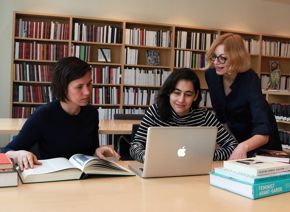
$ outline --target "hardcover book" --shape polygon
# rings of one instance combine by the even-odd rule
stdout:
[[[290,164],[283,163],[277,162],[273,162],[260,160],[254,157],[255,158],[249,158],[236,160],[232,160],[224,161],[224,168],[225,168],[238,173],[251,176],[260,176],[269,175],[282,172],[289,171],[290,169]]]
[[[13,167],[12,169],[0,170],[0,187],[8,187],[17,186],[18,184],[18,177],[17,172]]]
[[[10,158],[4,153],[0,153],[0,169],[11,169],[13,168],[13,164]]]
[[[103,160],[96,157],[82,154],[76,154],[71,156],[69,160],[65,158],[56,158],[44,160],[39,161],[43,164],[31,169],[25,169],[23,172],[19,171],[19,175],[23,183],[27,183],[46,182],[53,181],[74,180],[86,178],[90,175],[128,175],[126,176],[135,175],[131,171],[112,160]]]
[[[283,193],[288,192],[290,191],[290,178],[283,178],[270,181],[260,182],[255,183],[251,184],[252,183],[247,183],[231,178],[227,176],[220,175],[214,172],[210,172],[210,184],[219,188],[238,194],[247,197],[251,199],[256,199],[269,196]]]

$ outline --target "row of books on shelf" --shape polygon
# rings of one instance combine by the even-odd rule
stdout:
[[[244,43],[247,50],[250,54],[256,55],[260,54],[260,44],[259,40],[251,39],[252,38],[248,38],[250,39],[244,38]]]
[[[57,40],[68,40],[69,38],[69,23],[63,23],[56,21],[39,21],[27,20],[20,18],[16,19],[15,34],[16,37],[25,38],[44,39]]]
[[[127,85],[156,86],[161,86],[167,78],[171,72],[167,70],[161,69],[151,69],[151,70],[139,68],[125,68],[124,71],[124,84]]]
[[[278,129],[280,139],[282,146],[283,149],[290,150],[290,131],[282,129]]]
[[[85,23],[81,23],[75,22],[74,25],[74,31],[73,40],[76,41],[87,42],[108,43],[112,43],[114,44],[118,43],[122,43],[122,29],[118,26],[106,25],[102,26],[93,24]]]
[[[94,104],[119,104],[120,102],[120,88],[118,87],[100,87],[98,88],[93,88],[92,91],[91,103]]]
[[[50,85],[44,86],[34,85],[36,86],[28,85],[14,85],[13,90],[13,101],[18,102],[33,102],[38,103],[49,102],[53,100],[51,87]]]
[[[14,105],[12,108],[12,117],[15,118],[26,118],[30,116],[36,109],[36,107],[30,106],[31,107],[23,106],[18,106]]]
[[[210,47],[212,43],[216,38],[217,37],[217,33],[198,32],[178,31],[177,30],[176,41],[176,48],[188,49],[197,50],[208,50]]]
[[[64,57],[68,56],[68,45],[66,44],[62,44],[44,43],[40,43],[35,41],[31,42],[20,42],[16,41],[15,44],[14,59],[19,59],[40,60],[46,60],[55,61]]]
[[[126,105],[136,105],[145,106],[150,105],[154,103],[158,93],[158,90],[153,90],[145,88],[125,88],[124,91],[124,99],[123,104]]]
[[[78,57],[79,58],[87,62],[91,62],[92,60],[92,48],[91,46],[83,45],[73,45],[72,48],[72,53],[71,51],[72,56]],[[97,53],[98,52],[94,53],[97,54]]]
[[[273,112],[277,121],[289,121],[290,123],[290,104],[271,103],[270,105]]]
[[[50,66],[48,65],[35,64],[23,63],[18,63],[14,64],[14,80],[21,81],[28,81],[45,82],[49,82],[51,81]]]
[[[267,40],[263,40],[262,43],[262,55],[267,56],[287,57],[290,57],[290,43],[288,42],[275,41]]]
[[[195,53],[191,51],[176,50],[175,53],[175,67],[179,68],[183,68],[184,67],[189,68],[200,69],[205,67],[205,54],[203,53]]]
[[[245,159],[224,161],[223,167],[215,168],[213,172],[210,173],[210,184],[214,186],[246,197],[252,199],[256,199],[274,195],[284,193],[290,191],[290,164],[267,160],[260,157],[254,157]]]
[[[169,30],[148,30],[144,28],[134,28],[132,29],[125,29],[125,44],[128,45],[148,46],[157,47],[170,47],[171,33]]]
[[[92,67],[92,83],[97,84],[120,84],[121,78],[121,68],[119,67],[114,67],[106,66],[104,67]]]
[[[134,49],[129,47],[126,47],[125,50],[125,64],[132,65],[137,65],[138,63],[138,49]]]
[[[290,76],[282,76],[284,75],[280,76],[277,82],[277,85],[275,89],[282,90],[290,90]],[[263,74],[260,76],[261,82],[261,88],[265,90],[272,87],[268,87],[270,86],[270,75]]]

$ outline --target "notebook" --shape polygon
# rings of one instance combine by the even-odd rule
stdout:
[[[150,127],[148,130],[145,154],[145,160],[144,164],[137,162],[130,163],[129,168],[138,175],[144,178],[155,177],[183,176],[190,175],[201,175],[206,174],[210,171],[216,144],[217,128],[213,127]]]

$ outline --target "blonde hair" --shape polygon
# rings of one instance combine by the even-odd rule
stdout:
[[[206,55],[207,68],[213,67],[213,63],[210,58],[214,55],[214,52],[218,45],[224,45],[224,50],[228,58],[229,62],[229,74],[243,72],[247,71],[251,66],[250,56],[246,48],[243,40],[241,36],[236,34],[230,33],[225,33],[227,34],[220,35],[212,44]]]

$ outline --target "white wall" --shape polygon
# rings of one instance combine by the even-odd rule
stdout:
[[[290,36],[290,0],[79,0],[0,0],[0,118],[4,118],[9,117],[10,106],[11,74],[11,59],[12,51],[11,47],[12,41],[12,21],[13,11],[22,11],[40,13],[52,13],[62,15],[87,16],[114,19],[121,19],[131,21],[139,21],[154,22],[203,27],[225,29],[261,33]]]

